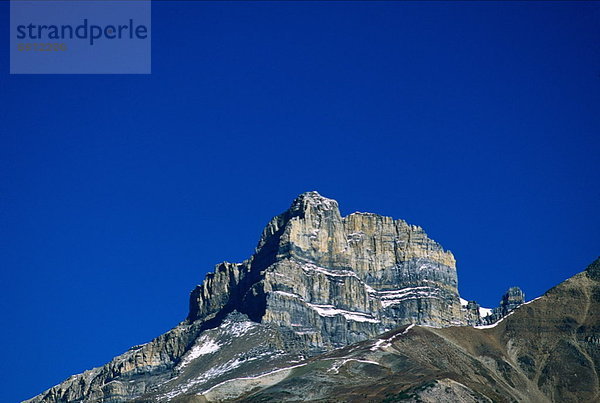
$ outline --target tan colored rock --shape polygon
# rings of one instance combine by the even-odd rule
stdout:
[[[192,294],[189,321],[213,317],[219,311],[228,312],[234,309],[246,313],[254,320],[291,327],[315,349],[329,349],[359,341],[406,323],[415,323],[433,326],[445,326],[465,323],[458,296],[455,260],[451,253],[429,238],[421,228],[393,218],[369,213],[354,213],[346,217],[340,215],[338,203],[315,192],[309,192],[299,196],[287,211],[272,219],[263,232],[254,256],[241,264],[222,263]]]

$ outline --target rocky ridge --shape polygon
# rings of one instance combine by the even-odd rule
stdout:
[[[261,369],[277,367],[277,363],[314,356],[372,338],[403,325],[423,325],[437,327],[476,325],[487,323],[481,316],[482,311],[474,301],[463,306],[457,290],[456,264],[453,255],[427,236],[421,228],[399,220],[370,213],[354,213],[342,218],[337,202],[309,191],[299,196],[288,210],[272,219],[264,230],[253,257],[241,263],[220,263],[191,294],[189,316],[175,328],[145,345],[137,346],[103,366],[72,377],[31,400],[35,402],[78,401],[129,401],[145,395],[159,401],[204,390],[228,377],[249,375]],[[262,336],[245,341],[246,354],[238,345],[244,337],[232,335],[231,323],[246,323],[245,327]],[[496,312],[501,316],[509,312],[507,308]],[[237,359],[225,351],[238,351]],[[210,372],[215,365],[222,371]],[[200,372],[211,376],[197,377]]]

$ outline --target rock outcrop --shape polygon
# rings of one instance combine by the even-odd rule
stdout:
[[[420,227],[409,225],[404,221],[369,213],[354,213],[342,218],[336,201],[323,197],[314,191],[299,196],[287,211],[271,220],[263,232],[253,258],[239,264],[222,263],[191,294],[189,321],[216,319],[234,310],[244,313],[257,322],[278,324],[293,329],[315,351],[328,350],[369,338],[403,324],[417,323],[433,326],[461,325],[466,323],[462,316],[458,293],[455,260],[452,254],[430,239]]]
[[[480,305],[475,301],[470,301],[462,300],[463,315],[467,323],[468,324],[473,326],[482,324],[483,322]]]
[[[487,324],[495,323],[512,312],[515,309],[525,303],[525,295],[523,291],[518,287],[510,287],[507,291],[503,296],[498,307],[494,308],[491,314],[487,318],[482,318],[481,322]]]

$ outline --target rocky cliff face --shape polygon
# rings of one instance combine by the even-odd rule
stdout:
[[[369,213],[355,213],[342,218],[336,201],[323,197],[314,191],[299,196],[287,211],[271,220],[263,232],[254,256],[241,264],[223,263],[200,285],[192,292],[188,320],[192,321],[222,316],[234,310],[244,313],[257,322],[277,324],[291,328],[314,350],[327,350],[369,338],[403,324],[415,323],[433,326],[444,326],[466,324],[458,298],[456,270],[454,256],[428,237],[422,229],[402,221]]]
[[[321,401],[360,402],[372,401],[443,402],[600,402],[600,316],[600,258],[583,271],[550,290],[540,298],[518,306],[500,322],[490,326],[475,328],[471,326],[435,328],[408,325],[374,338],[307,360],[295,367],[291,366],[284,379],[269,378],[269,374],[262,375],[263,384],[258,388],[241,379],[220,384],[199,397],[213,402],[234,396],[241,401]],[[514,289],[508,295],[517,295]]]
[[[170,401],[204,392],[232,378],[255,379],[255,375],[270,371],[277,375],[268,377],[269,382],[289,372],[289,364],[374,337],[403,325],[424,325],[442,328],[454,325],[482,324],[481,308],[474,302],[462,304],[457,289],[456,265],[453,255],[427,236],[421,228],[402,221],[369,213],[354,213],[342,218],[336,201],[309,192],[299,196],[288,210],[272,219],[264,230],[253,257],[241,263],[220,263],[191,294],[189,316],[175,328],[145,345],[137,346],[103,366],[74,376],[34,398],[32,402],[91,401],[117,402],[128,401]],[[517,302],[519,296],[514,292],[506,302],[508,307]],[[258,383],[268,382],[258,376]]]
[[[484,327],[458,326],[439,328],[405,325],[370,339],[314,356],[306,356],[300,352],[304,347],[295,332],[283,332],[283,326],[253,322],[245,315],[234,312],[226,316],[218,327],[202,331],[193,341],[170,371],[152,371],[152,360],[145,359],[146,367],[135,367],[138,358],[148,357],[161,346],[176,346],[169,342],[191,331],[182,324],[170,337],[162,336],[148,345],[137,347],[104,367],[75,376],[32,401],[145,402],[314,401],[362,402],[367,401],[448,402],[595,402],[600,400],[600,317],[600,258],[583,272],[558,285],[541,297],[517,307],[499,322]],[[124,361],[129,362],[128,373],[115,373]]]

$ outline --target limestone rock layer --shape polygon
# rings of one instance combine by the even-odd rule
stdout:
[[[307,192],[296,198],[288,210],[272,219],[264,230],[254,255],[241,264],[222,263],[191,293],[189,321],[216,320],[234,310],[244,313],[257,322],[270,323],[291,328],[315,350],[335,348],[371,337],[404,324],[414,323],[439,327],[466,324],[465,314],[459,302],[455,261],[453,255],[427,236],[423,229],[400,220],[369,213],[354,213],[342,218],[336,201],[323,197],[316,192]]]

